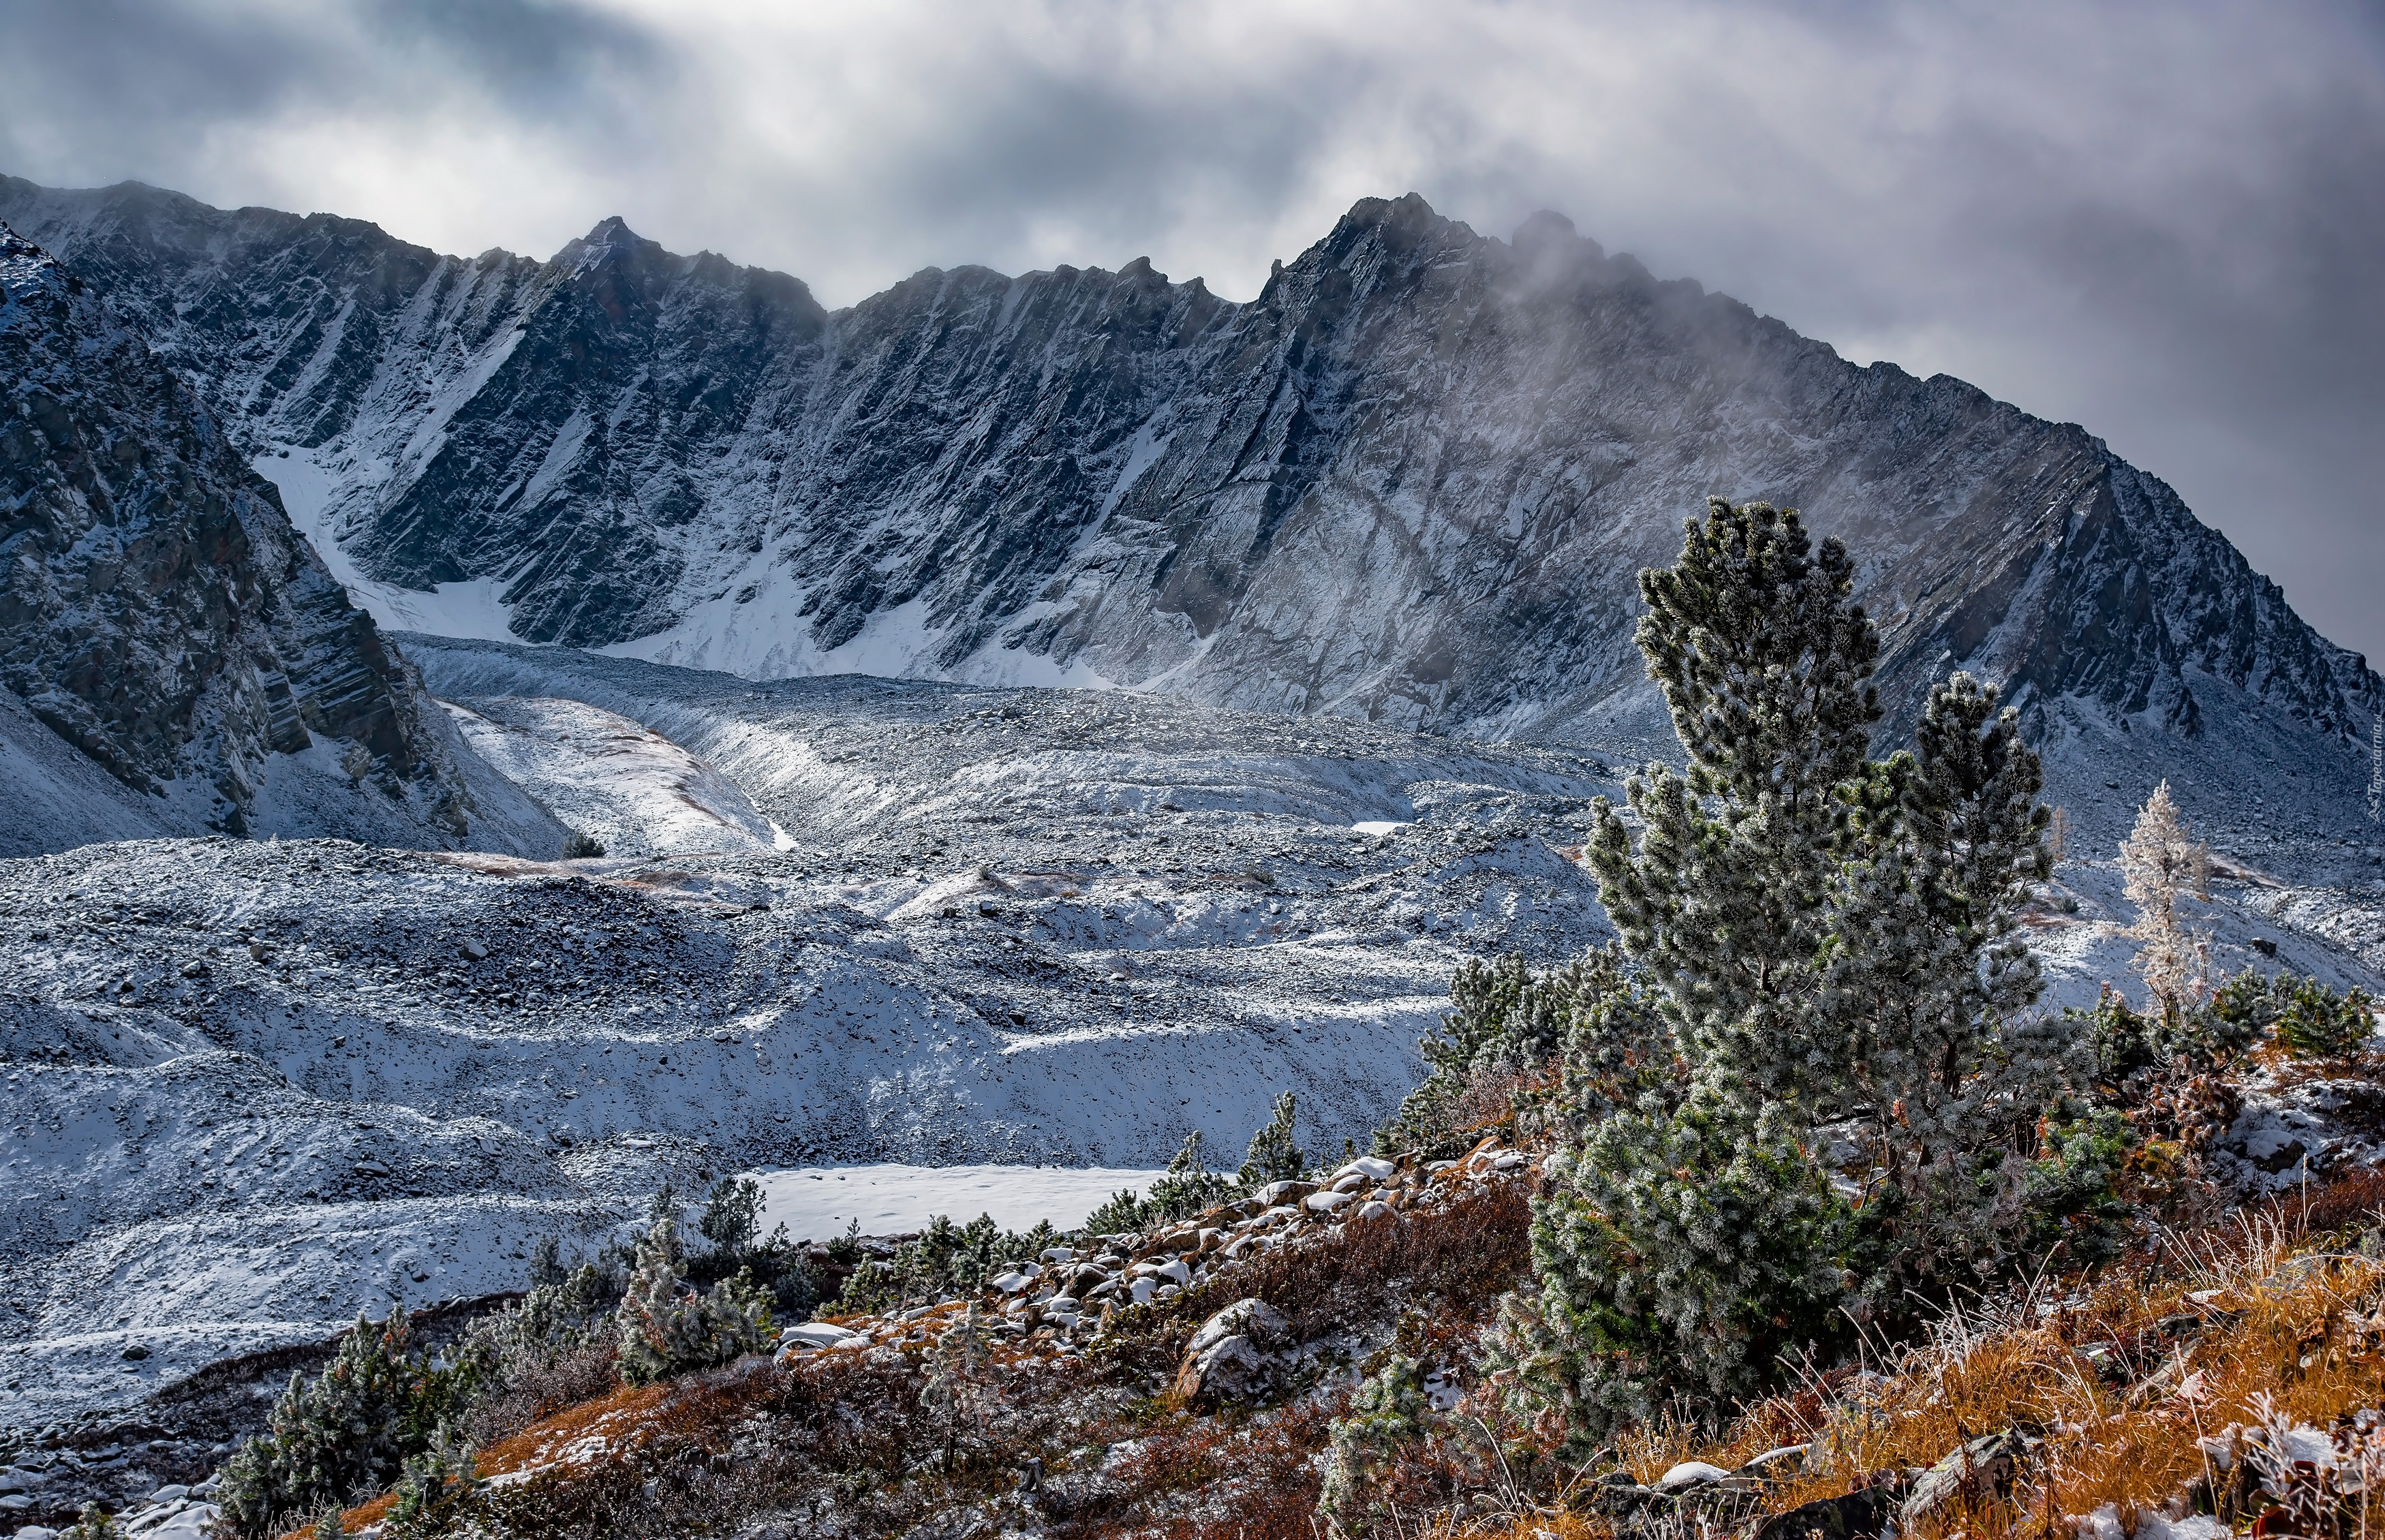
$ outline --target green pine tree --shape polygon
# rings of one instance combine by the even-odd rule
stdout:
[[[1796,513],[1713,500],[1671,569],[1642,572],[1639,643],[1686,756],[1680,771],[1657,764],[1626,785],[1640,837],[1601,799],[1586,853],[1621,948],[1576,1004],[1564,1083],[1584,1137],[1553,1167],[1560,1190],[1539,1208],[1533,1232],[1534,1287],[1508,1303],[1499,1362],[1529,1409],[1560,1406],[1581,1442],[1675,1402],[1707,1412],[1765,1389],[1781,1356],[1845,1329],[1842,1306],[1893,1297],[1954,1263],[2004,1256],[1995,1222],[2042,1109],[2071,1067],[2067,1033],[2014,1026],[2040,983],[2013,931],[2030,882],[2045,875],[2039,768],[1994,693],[1958,674],[1931,692],[1915,753],[1870,761],[1877,635],[1852,595],[1854,563],[1835,539],[1814,545]],[[1811,1131],[1867,1108],[1860,1205],[1835,1188]],[[1630,1038],[1661,1025],[1670,1058]]]
[[[457,1407],[468,1375],[457,1369],[438,1369],[409,1348],[406,1318],[396,1310],[378,1324],[360,1316],[324,1371],[311,1381],[294,1372],[268,1420],[268,1432],[246,1442],[224,1469],[220,1498],[226,1528],[241,1535],[260,1536],[322,1505],[350,1502],[384,1489],[402,1474],[406,1460],[429,1447],[436,1429]]]
[[[1274,1098],[1270,1121],[1255,1133],[1248,1146],[1245,1159],[1237,1173],[1237,1180],[1245,1190],[1255,1190],[1278,1181],[1299,1180],[1312,1168],[1308,1156],[1295,1144],[1293,1130],[1296,1107],[1294,1093],[1283,1092]]]
[[[762,1351],[769,1339],[771,1318],[769,1295],[744,1270],[701,1294],[686,1284],[674,1219],[660,1216],[639,1245],[630,1285],[620,1299],[616,1317],[619,1336],[618,1369],[623,1382],[634,1385],[652,1383],[689,1371],[730,1362],[745,1353]]]
[[[1354,1534],[1376,1533],[1376,1522],[1385,1516],[1380,1499],[1374,1496],[1378,1476],[1424,1436],[1428,1416],[1418,1361],[1394,1351],[1380,1370],[1362,1383],[1353,1397],[1348,1413],[1332,1423],[1329,1457],[1318,1505],[1328,1534],[1339,1540]]]

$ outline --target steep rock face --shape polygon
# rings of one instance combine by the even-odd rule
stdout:
[[[350,833],[402,843],[462,844],[485,820],[457,754],[460,745],[415,677],[286,520],[273,487],[250,470],[195,396],[90,287],[38,247],[0,228],[0,682],[51,730],[131,792],[154,826],[127,832]],[[536,833],[542,815],[518,795],[495,810],[500,822]],[[19,808],[12,844],[40,843],[41,808]]]
[[[2210,732],[2303,743],[2338,780],[2360,775],[2358,743],[2385,695],[2363,660],[2323,641],[2168,489],[2078,427],[2041,421],[1956,381],[1863,367],[1691,281],[1661,282],[1543,214],[1503,243],[1436,216],[1420,199],[1367,200],[1242,306],[1150,270],[928,271],[830,316],[793,279],[659,250],[610,219],[550,262],[441,257],[347,220],[206,207],[143,187],[63,194],[0,181],[0,210],[71,251],[229,404],[252,448],[281,445],[314,507],[314,526],[383,595],[482,581],[498,630],[761,676],[846,670],[981,680],[1139,684],[1242,707],[1343,714],[1448,732],[1646,740],[1660,730],[1630,642],[1638,567],[1668,559],[1708,493],[1794,505],[1858,550],[1886,642],[1885,693],[1907,720],[1930,679],[1961,665],[2008,683],[2043,732],[2117,742],[2155,769]]]

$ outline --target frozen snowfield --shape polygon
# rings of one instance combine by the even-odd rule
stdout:
[[[739,786],[668,739],[635,721],[578,701],[550,698],[508,698],[478,702],[480,708],[451,703],[445,707],[468,743],[483,759],[518,784],[537,786],[541,800],[570,827],[595,837],[613,856],[668,856],[706,851],[780,849],[787,837],[756,810]]]
[[[1015,1165],[962,1165],[940,1167],[877,1163],[854,1166],[755,1171],[764,1192],[763,1233],[782,1222],[793,1239],[833,1238],[857,1221],[863,1234],[902,1233],[922,1229],[937,1215],[963,1224],[983,1212],[1006,1230],[1027,1230],[1043,1219],[1062,1229],[1072,1229],[1121,1188],[1143,1192],[1165,1169],[1026,1167]]]

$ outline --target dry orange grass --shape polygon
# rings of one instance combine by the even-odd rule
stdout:
[[[2286,1217],[2240,1221],[2233,1233],[2195,1243],[2172,1236],[2161,1268],[2112,1276],[2068,1293],[1984,1301],[1941,1321],[1926,1341],[1875,1363],[1886,1372],[1847,1376],[1753,1407],[1718,1439],[1667,1422],[1623,1439],[1619,1460],[1636,1479],[1648,1482],[1679,1459],[1704,1459],[1728,1469],[1782,1443],[1808,1443],[1806,1463],[1767,1497],[1772,1510],[1848,1492],[1872,1473],[1929,1467],[1969,1438],[2017,1429],[2040,1441],[2009,1496],[1942,1516],[1922,1540],[1960,1533],[1967,1540],[2072,1534],[2066,1519],[2112,1505],[2128,1523],[2135,1512],[2163,1509],[2210,1471],[2198,1439],[2261,1420],[2261,1398],[2284,1418],[2327,1430],[2355,1410],[2385,1405],[2385,1261],[2315,1243]]]

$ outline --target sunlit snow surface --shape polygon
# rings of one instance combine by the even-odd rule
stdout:
[[[889,1234],[917,1231],[939,1215],[962,1224],[984,1212],[1004,1228],[1023,1231],[1048,1218],[1058,1229],[1072,1229],[1119,1190],[1144,1191],[1165,1170],[968,1165],[935,1167],[883,1163],[846,1167],[758,1171],[765,1196],[764,1232],[783,1222],[793,1239],[825,1239],[843,1233],[856,1221],[863,1234]]]
[[[635,721],[575,700],[534,697],[485,700],[446,707],[467,741],[482,758],[518,784],[535,787],[542,801],[571,828],[593,836],[614,856],[679,855],[704,851],[766,850],[779,847],[782,837],[734,783],[668,740]]]

